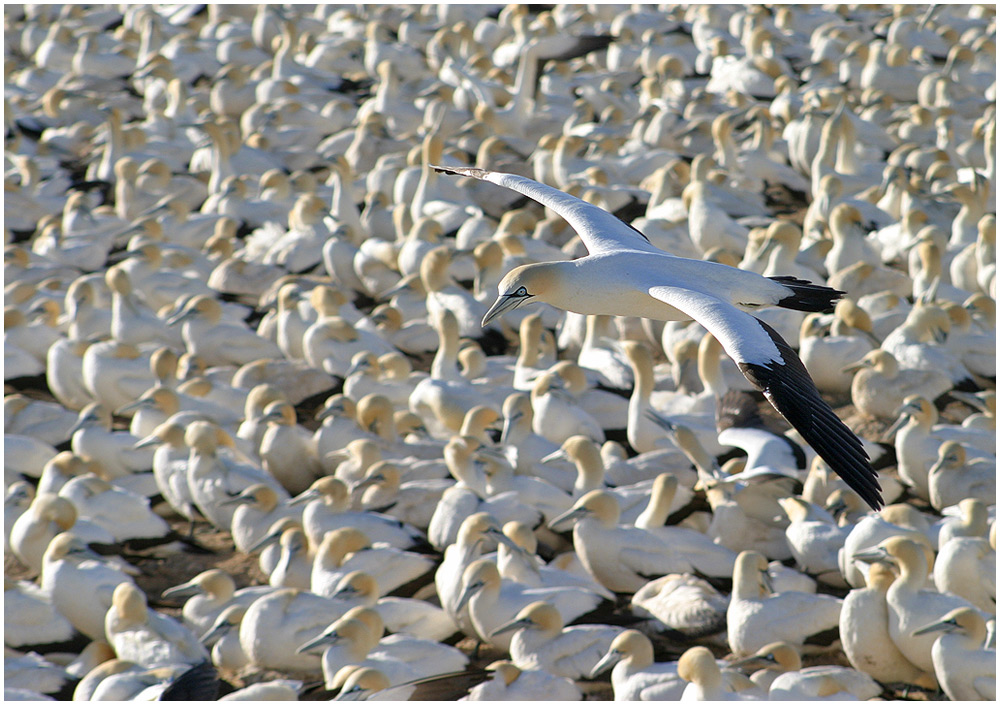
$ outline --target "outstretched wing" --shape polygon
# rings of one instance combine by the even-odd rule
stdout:
[[[469,167],[431,166],[439,172],[471,177],[490,182],[522,194],[553,210],[568,222],[579,235],[590,254],[612,251],[629,250],[651,251],[662,255],[667,253],[654,247],[642,233],[604,210],[559,190],[522,176]]]
[[[871,467],[861,441],[836,415],[822,397],[798,356],[778,334],[767,324],[721,300],[692,290],[666,286],[654,286],[647,291],[650,295],[687,313],[715,336],[746,377],[763,392],[767,399],[848,485],[876,510],[883,504],[876,473]]]

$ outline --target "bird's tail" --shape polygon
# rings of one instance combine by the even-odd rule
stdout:
[[[847,293],[832,288],[816,284],[791,276],[775,276],[769,278],[783,285],[790,291],[789,295],[781,299],[776,305],[783,308],[808,312],[832,312],[837,301]]]

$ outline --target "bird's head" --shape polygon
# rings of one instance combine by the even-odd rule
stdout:
[[[483,318],[482,325],[486,326],[494,319],[509,311],[526,304],[541,301],[547,301],[547,295],[557,283],[558,269],[554,266],[562,263],[537,263],[517,267],[509,272],[501,281],[498,288],[499,294],[497,299]]]

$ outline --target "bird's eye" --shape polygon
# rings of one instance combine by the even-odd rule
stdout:
[[[514,295],[520,297],[524,297],[528,295],[528,293],[526,289],[526,287],[522,286],[515,291]]]

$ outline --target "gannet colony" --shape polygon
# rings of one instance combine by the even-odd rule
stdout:
[[[4,178],[4,700],[101,700],[996,700],[996,5],[380,5],[4,5]]]

